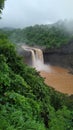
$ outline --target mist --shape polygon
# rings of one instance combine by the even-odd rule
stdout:
[[[68,0],[70,1],[64,0],[29,0],[31,1],[27,0],[20,0],[22,1],[14,0],[6,0],[5,5],[5,7],[2,14],[2,19],[0,21],[0,27],[9,27],[20,28],[24,28],[24,27],[33,25],[38,24],[48,24],[57,22],[59,20],[65,20],[63,19],[72,20],[73,18],[73,13],[72,15],[73,9],[73,0]]]
[[[42,50],[38,48],[31,47],[26,45],[22,45],[22,49],[28,53],[29,51],[31,53],[31,57],[32,65],[30,65],[38,71],[43,71],[49,73],[53,72],[52,71],[51,66],[44,63],[44,59]]]

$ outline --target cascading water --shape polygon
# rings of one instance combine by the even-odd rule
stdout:
[[[34,48],[36,61],[41,61],[44,65],[44,62],[43,53],[41,49]]]
[[[43,70],[44,71],[50,72],[51,69],[49,69],[51,68],[44,64],[44,62],[43,53],[41,49],[31,47],[23,46],[22,47],[23,49],[27,51],[30,51],[31,52],[32,60],[32,66],[34,67],[39,71]]]
[[[42,50],[37,48],[33,48],[34,55],[35,59],[34,67],[38,70],[42,70],[42,68],[44,65],[44,61],[43,54]]]
[[[36,60],[34,52],[31,48],[30,50],[32,58],[32,66],[36,67],[35,66]]]

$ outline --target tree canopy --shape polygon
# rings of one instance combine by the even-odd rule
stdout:
[[[49,130],[73,130],[73,96],[71,96],[65,95],[56,91],[44,83],[44,80],[35,69],[28,66],[24,63],[22,58],[16,53],[16,50],[15,45],[14,45],[8,41],[4,34],[0,35],[0,129],[3,130]]]
[[[19,43],[26,43],[27,45],[34,46],[40,46],[48,48],[58,48],[63,45],[68,43],[72,38],[73,40],[73,34],[72,30],[71,33],[69,32],[65,26],[65,23],[63,22],[57,22],[57,23],[50,25],[38,25],[27,27],[23,29],[11,29],[7,28],[9,29],[6,28],[1,30],[2,31],[9,37],[9,40],[13,42],[18,44]]]
[[[1,14],[4,7],[4,4],[5,0],[0,0],[0,14]]]

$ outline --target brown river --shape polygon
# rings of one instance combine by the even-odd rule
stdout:
[[[69,73],[69,70],[59,67],[54,66],[50,66],[50,70],[52,71],[48,72],[42,71],[41,70],[40,75],[45,78],[45,83],[50,86],[54,88],[58,91],[62,92],[63,93],[69,94],[73,94],[73,75]]]

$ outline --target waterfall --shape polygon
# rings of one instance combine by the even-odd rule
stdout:
[[[49,69],[47,65],[44,64],[44,62],[43,53],[41,49],[36,48],[32,47],[22,46],[23,49],[28,52],[31,52],[32,64],[32,66],[36,68],[37,70],[41,70],[48,71],[48,69]]]
[[[30,49],[31,54],[32,58],[32,66],[36,67],[35,66],[35,64],[36,60],[34,50]]]
[[[36,62],[38,61],[42,61],[40,62],[44,63],[43,53],[41,49],[34,48],[33,50],[35,51],[35,56]]]

